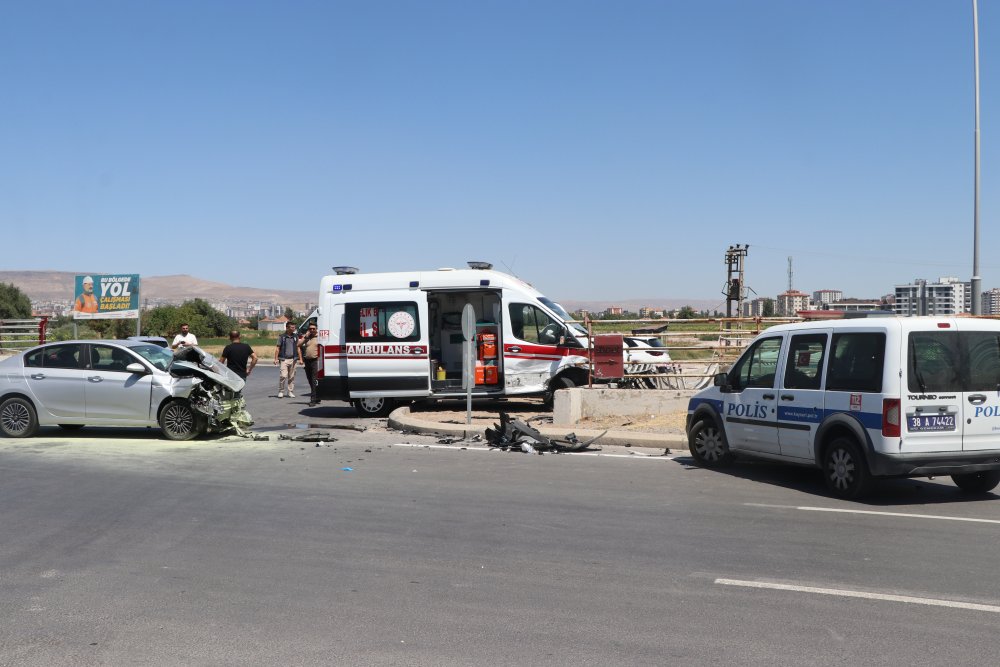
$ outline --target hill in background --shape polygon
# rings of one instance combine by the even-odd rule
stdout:
[[[211,302],[228,301],[252,301],[275,302],[292,306],[316,303],[317,291],[270,290],[257,288],[232,286],[222,283],[204,280],[188,275],[142,276],[141,281],[141,297],[145,299],[181,303],[187,300],[201,298]],[[72,301],[74,292],[74,280],[77,273],[49,271],[0,271],[0,282],[12,283],[23,291],[34,301]]]
[[[189,275],[143,276],[141,280],[142,298],[150,301],[179,303],[199,297],[211,302],[257,301],[278,303],[299,308],[316,303],[317,291],[273,290],[260,288],[236,286],[205,280]],[[12,283],[26,293],[31,300],[41,302],[70,302],[73,296],[75,273],[55,271],[0,271],[0,282]],[[610,301],[562,300],[561,305],[570,312],[584,308],[596,314],[611,306],[619,306],[630,312],[636,312],[642,307],[667,310],[690,306],[697,310],[724,310],[725,304],[721,297],[718,301],[691,299],[652,297],[642,299],[632,298]]]

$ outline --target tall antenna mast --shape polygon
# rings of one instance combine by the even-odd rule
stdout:
[[[787,261],[788,259],[788,290],[790,293],[793,289],[793,275],[792,262],[793,260],[792,256],[788,256]]]

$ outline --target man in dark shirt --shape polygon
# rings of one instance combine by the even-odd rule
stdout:
[[[235,373],[245,380],[259,360],[250,345],[240,342],[240,331],[234,330],[230,332],[229,337],[231,342],[224,348],[220,361]]]

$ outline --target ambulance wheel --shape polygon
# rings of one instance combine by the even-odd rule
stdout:
[[[723,433],[713,420],[706,418],[697,422],[691,429],[688,436],[689,444],[689,450],[698,465],[705,468],[722,467],[730,464],[733,458]]]
[[[987,471],[951,475],[953,481],[959,489],[968,494],[984,494],[993,490],[1000,482],[1000,471]]]
[[[823,457],[823,473],[826,485],[833,495],[841,498],[850,499],[860,498],[867,493],[871,485],[871,476],[861,451],[853,439],[845,437],[835,438],[827,448]]]
[[[544,396],[544,406],[548,409],[552,409],[554,405],[554,396],[555,392],[561,389],[568,389],[576,386],[572,379],[564,375],[554,378],[549,385],[549,389]]]
[[[5,437],[15,438],[20,437],[32,437],[37,431],[39,426],[36,412],[31,402],[23,398],[17,397],[12,397],[0,403],[0,433]]]
[[[358,415],[362,417],[380,418],[388,416],[396,406],[394,399],[379,397],[365,397],[367,398],[354,399],[352,402]]]

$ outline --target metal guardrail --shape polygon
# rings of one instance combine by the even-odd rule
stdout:
[[[0,354],[7,354],[19,352],[45,342],[46,331],[48,322],[48,317],[26,319],[0,319]]]
[[[587,329],[589,337],[593,340],[595,323],[603,329],[597,333],[618,333],[631,338],[657,338],[663,342],[663,347],[645,348],[625,348],[626,353],[630,351],[637,355],[666,351],[671,359],[661,364],[648,361],[625,361],[626,373],[619,385],[630,388],[673,389],[699,389],[707,385],[716,373],[726,370],[759,333],[770,326],[803,320],[800,318],[712,318],[688,319],[640,319],[594,320],[587,318],[581,323]],[[705,353],[694,358],[675,359],[673,352],[696,351]],[[698,343],[699,338],[712,335],[714,341]]]

